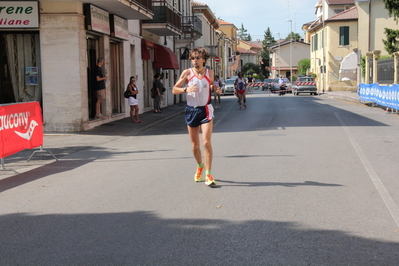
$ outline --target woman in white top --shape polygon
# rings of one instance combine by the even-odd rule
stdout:
[[[135,123],[139,123],[144,122],[139,119],[139,109],[138,104],[137,95],[139,92],[136,85],[135,84],[135,78],[136,77],[132,76],[130,77],[130,81],[127,87],[127,89],[129,89],[131,95],[130,96],[128,99],[128,102],[130,106],[130,114],[131,122]]]

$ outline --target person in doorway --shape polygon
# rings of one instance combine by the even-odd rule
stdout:
[[[161,75],[162,74],[158,73],[154,76],[153,88],[152,88],[154,91],[154,113],[161,113],[160,104],[162,92],[163,85],[160,79],[161,79]]]
[[[108,78],[103,74],[102,67],[104,64],[104,60],[101,56],[97,61],[97,64],[95,68],[95,79],[96,77],[95,87],[97,96],[96,107],[96,113],[95,117],[99,119],[103,119],[107,118],[105,116],[101,114],[101,105],[103,101],[104,99],[105,101],[105,80]]]
[[[247,80],[243,77],[243,73],[239,71],[238,76],[234,84],[235,84],[236,91],[238,99],[239,107],[241,110],[243,105],[246,109],[247,108],[246,103],[246,92]]]
[[[221,93],[220,87],[214,85],[214,75],[213,71],[205,68],[206,61],[210,56],[205,48],[198,47],[191,50],[189,55],[193,67],[183,71],[179,79],[174,86],[172,90],[172,94],[180,94],[187,93],[187,105],[185,109],[185,118],[191,143],[193,155],[197,163],[197,167],[194,177],[195,182],[201,182],[204,168],[205,170],[205,184],[209,186],[217,185],[211,173],[213,154],[211,139],[213,128],[214,110],[211,101],[211,90],[217,93]],[[202,159],[202,154],[200,146],[200,131],[202,131],[202,140],[204,152],[204,163]]]
[[[138,104],[137,95],[139,92],[137,87],[135,83],[136,80],[134,76],[130,76],[130,81],[127,87],[127,88],[130,92],[130,98],[129,96],[128,101],[130,108],[130,114],[131,122],[136,123],[140,123],[144,122],[140,120],[139,115],[139,108]]]
[[[215,109],[217,109],[221,107],[221,93],[218,93],[214,92],[214,103]],[[214,78],[214,86],[221,88],[223,84],[222,83],[218,75],[215,75]]]

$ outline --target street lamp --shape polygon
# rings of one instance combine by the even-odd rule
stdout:
[[[278,35],[278,75],[280,78],[280,34],[281,33],[277,32],[274,34]]]
[[[292,20],[290,19],[285,20],[288,22],[290,22],[290,79],[292,83],[292,75],[293,77],[292,70]]]

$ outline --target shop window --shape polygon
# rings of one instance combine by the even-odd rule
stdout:
[[[0,103],[26,102],[31,101],[37,101],[41,102],[42,96],[40,56],[40,50],[39,33],[8,33],[6,34],[0,34]]]

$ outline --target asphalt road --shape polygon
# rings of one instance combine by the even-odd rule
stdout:
[[[2,184],[9,189],[0,189],[0,265],[399,265],[399,178],[399,148],[399,115],[386,115],[383,110],[318,96],[269,95],[265,92],[257,91],[248,96],[248,109],[239,110],[234,96],[222,96],[222,109],[217,109],[213,135],[214,163],[212,172],[217,182],[215,189],[193,181],[195,164],[182,114],[132,136],[115,136],[91,149],[80,149],[58,161],[9,178]]]

